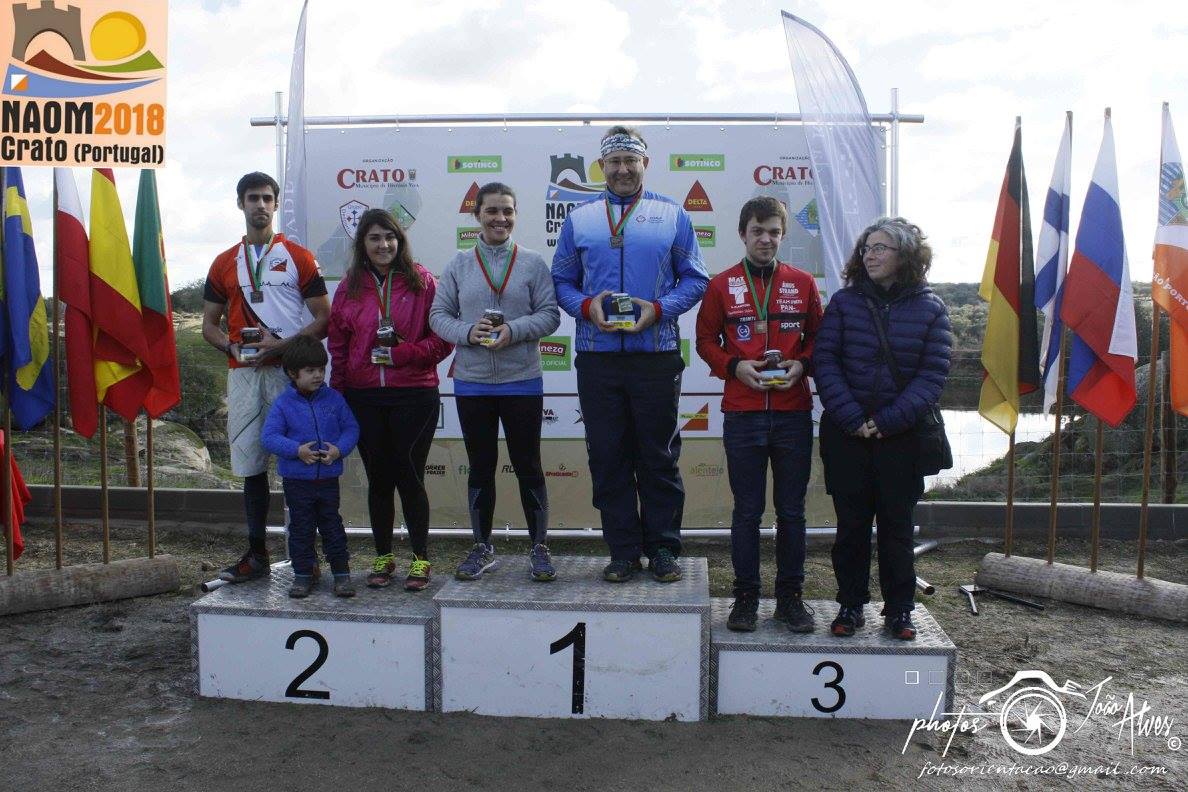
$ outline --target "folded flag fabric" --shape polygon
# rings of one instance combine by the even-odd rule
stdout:
[[[1044,392],[1043,412],[1048,413],[1055,404],[1059,382],[1061,340],[1063,329],[1060,313],[1064,292],[1064,281],[1068,267],[1071,169],[1071,112],[1066,117],[1066,125],[1059,145],[1051,182],[1046,195],[1037,252],[1038,267],[1035,288],[1035,304],[1045,318],[1040,344],[1039,358],[1042,369],[1042,381]]]
[[[1163,123],[1159,187],[1158,220],[1154,252],[1153,299],[1170,316],[1171,401],[1173,408],[1182,415],[1188,415],[1188,196],[1183,165],[1172,124],[1169,106],[1165,103],[1163,107]]]
[[[71,421],[75,432],[89,438],[94,436],[98,426],[98,397],[96,389],[93,326],[91,315],[90,265],[88,240],[76,185],[71,171],[66,168],[54,168],[56,195],[55,219],[57,239],[56,249],[60,299],[65,305],[65,352]]]

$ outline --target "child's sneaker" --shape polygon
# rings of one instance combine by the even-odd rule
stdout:
[[[314,575],[295,574],[293,581],[289,589],[288,594],[289,598],[299,599],[308,597],[314,585]]]
[[[493,545],[486,543],[475,543],[464,561],[459,564],[455,573],[456,579],[471,581],[480,579],[485,572],[497,568],[498,564]]]
[[[414,559],[404,585],[405,590],[412,591],[422,591],[429,585],[431,572],[431,564],[426,560],[414,555]]]
[[[389,586],[395,571],[395,562],[393,554],[389,553],[384,555],[379,556],[374,560],[372,569],[367,578],[367,586],[373,588],[384,588]]]
[[[356,595],[356,590],[351,580],[350,573],[338,573],[334,574],[333,587],[334,596],[346,598],[353,597]]]
[[[249,549],[236,563],[226,568],[220,572],[219,578],[230,583],[241,583],[271,574],[270,561],[268,554],[260,555]]]
[[[539,582],[546,582],[553,581],[556,577],[556,571],[551,562],[551,558],[548,547],[541,543],[537,543],[530,553],[530,571],[532,579]]]

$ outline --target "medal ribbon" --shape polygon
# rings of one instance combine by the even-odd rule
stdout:
[[[758,321],[766,321],[768,313],[768,305],[772,289],[770,283],[765,292],[762,305],[760,303],[750,272],[751,263],[748,258],[744,258],[744,273],[746,281],[751,297],[756,309]],[[773,267],[773,284],[774,282],[774,265]]]
[[[254,255],[254,246],[247,241],[246,235],[243,239],[247,268],[253,292],[262,293],[263,262],[267,255],[273,247],[275,235],[270,235],[265,248],[258,260]]]
[[[496,286],[491,275],[491,269],[484,258],[481,252],[480,246],[476,244],[474,251],[481,270],[490,288],[497,296],[501,296],[502,292],[507,284],[518,253],[518,245],[513,243],[510,259],[498,286]]]
[[[607,222],[612,236],[622,236],[623,230],[627,220],[637,207],[642,195],[642,188],[633,200],[626,208],[617,223],[613,222],[610,201],[604,198]]]
[[[380,306],[381,315],[384,321],[390,321],[391,308],[390,303],[392,273],[390,269],[383,281],[382,286],[379,277],[373,272],[371,273],[374,281]]]

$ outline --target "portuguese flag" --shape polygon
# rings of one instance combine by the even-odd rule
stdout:
[[[159,209],[154,171],[145,168],[141,173],[137,199],[132,256],[141,306],[143,331],[147,347],[143,362],[151,373],[152,381],[144,401],[145,410],[151,418],[158,418],[180,402],[180,383]]]
[[[984,377],[979,398],[979,413],[1005,433],[1014,433],[1019,411],[1019,396],[1038,389],[1040,380],[1038,362],[1037,318],[1034,303],[1034,262],[1027,190],[1022,156],[1021,123],[1016,119],[1014,141],[1003,182],[979,294],[990,306],[981,356]]]

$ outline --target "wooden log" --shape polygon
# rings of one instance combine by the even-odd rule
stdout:
[[[1188,624],[1188,586],[1146,577],[1140,579],[1132,575],[1105,571],[1094,572],[1082,567],[1017,556],[1007,557],[999,553],[989,553],[982,560],[975,580],[978,586],[1023,594],[1027,594],[1151,618],[1158,618]]]
[[[0,616],[172,592],[180,587],[180,571],[177,563],[170,555],[158,555],[153,558],[136,558],[104,563],[66,566],[60,569],[28,570],[0,579]]]

